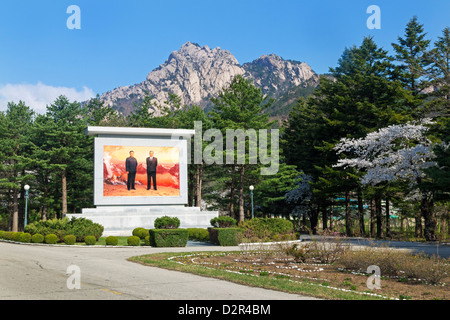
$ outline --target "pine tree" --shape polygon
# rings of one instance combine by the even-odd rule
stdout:
[[[395,59],[400,62],[401,75],[400,78],[406,89],[410,91],[414,96],[418,96],[421,92],[428,84],[427,82],[423,81],[429,61],[426,59],[427,51],[430,41],[425,39],[427,34],[424,31],[423,25],[418,22],[418,19],[415,15],[408,23],[405,29],[405,33],[404,37],[398,37],[398,44],[392,42],[392,45],[396,53]]]
[[[271,101],[261,93],[261,89],[257,88],[251,81],[240,76],[236,76],[229,85],[220,92],[217,98],[210,99],[214,104],[212,110],[208,113],[213,123],[214,127],[222,131],[224,139],[227,134],[227,130],[243,131],[252,130],[267,129],[271,128],[274,122],[269,121],[269,116],[261,111],[270,105]],[[235,191],[238,197],[239,220],[243,221],[245,216],[244,207],[244,203],[247,169],[250,169],[249,158],[250,153],[245,155],[244,164],[238,158],[236,162],[236,152],[237,148],[235,146],[234,151],[225,155],[233,159],[232,163],[227,164],[229,175],[231,180],[230,199],[230,203],[233,204]],[[249,150],[249,141],[246,140],[246,150]]]
[[[24,185],[33,179],[30,171],[32,164],[32,160],[30,156],[29,131],[33,123],[34,113],[22,100],[17,103],[12,102],[8,103],[6,112],[0,115],[0,125],[2,129],[0,133],[1,148],[0,149],[0,188],[9,195],[8,202],[12,208],[12,212],[10,216],[12,220],[11,226],[13,231],[17,232],[19,228],[19,197]]]

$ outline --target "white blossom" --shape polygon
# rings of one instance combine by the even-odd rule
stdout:
[[[347,154],[355,157],[339,159],[335,167],[354,167],[359,171],[366,173],[362,178],[361,183],[365,185],[375,185],[382,182],[387,182],[400,179],[401,180],[408,181],[412,184],[417,183],[418,179],[424,177],[423,170],[437,164],[432,160],[434,156],[432,148],[434,144],[424,135],[428,130],[427,124],[432,124],[431,120],[426,119],[418,123],[409,123],[401,125],[393,125],[368,134],[365,138],[357,139],[351,139],[343,138],[334,148],[338,154]]]

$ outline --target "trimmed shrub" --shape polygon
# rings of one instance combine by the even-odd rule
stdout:
[[[241,242],[243,235],[243,229],[239,228],[209,228],[209,238],[211,242],[217,244],[221,246],[237,246]]]
[[[40,234],[34,234],[33,236],[32,234],[31,241],[33,243],[43,243],[44,241],[44,236]]]
[[[145,246],[150,246],[150,236],[146,236],[144,240],[145,242]]]
[[[0,239],[4,239],[5,233],[5,231],[1,230],[0,231]]]
[[[20,242],[20,240],[22,232],[13,232],[12,239],[12,240],[16,242]]]
[[[207,229],[201,228],[188,228],[189,235],[189,239],[193,240],[202,241],[209,241],[209,233]]]
[[[4,235],[4,239],[7,240],[8,240],[12,241],[13,239],[14,233],[16,232],[6,231]]]
[[[44,239],[45,241],[45,243],[50,244],[56,244],[58,241],[58,237],[54,234],[50,234],[46,235]]]
[[[136,237],[137,236],[142,240],[146,239],[144,238],[148,236],[149,236],[149,230],[144,228],[140,228],[138,232],[136,233]]]
[[[154,224],[155,229],[175,229],[179,228],[180,224],[180,220],[176,217],[162,216],[164,217],[157,218],[155,219]]]
[[[76,242],[76,237],[73,235],[66,235],[64,238],[64,243],[67,245],[74,245]]]
[[[85,236],[84,241],[86,245],[95,245],[97,240],[95,236],[89,235],[87,236]]]
[[[150,245],[156,247],[186,247],[189,236],[189,233],[187,229],[152,229],[149,231],[150,237],[149,235]]]
[[[239,227],[245,229],[244,233],[246,238],[250,240],[251,242],[268,241],[295,240],[296,236],[294,232],[293,223],[288,220],[280,218],[253,218],[253,219],[242,222],[239,223]]]
[[[20,242],[29,243],[31,242],[31,236],[32,238],[31,234],[27,233],[21,233],[19,239]]]
[[[127,244],[130,246],[140,246],[140,238],[137,236],[131,236],[127,238]]]
[[[114,236],[109,236],[105,239],[106,245],[114,246],[118,245],[118,238]]]
[[[218,216],[220,217],[216,217],[210,220],[210,223],[213,227],[218,228],[230,228],[235,227],[237,223],[235,219],[231,217],[227,216]]]
[[[133,229],[132,234],[132,236],[137,236],[139,237],[140,232],[145,228],[140,227],[136,227],[138,228]]]

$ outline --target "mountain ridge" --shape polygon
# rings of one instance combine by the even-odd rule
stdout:
[[[241,65],[231,52],[217,47],[212,49],[205,45],[203,47],[196,43],[186,42],[179,50],[171,52],[167,60],[162,64],[148,73],[145,81],[127,86],[122,86],[103,93],[99,98],[126,116],[134,110],[134,103],[139,103],[147,95],[151,95],[158,104],[164,104],[168,97],[169,92],[178,95],[181,99],[182,105],[198,105],[205,109],[211,106],[210,98],[217,95],[222,89],[228,85],[235,76],[240,75],[249,79],[266,94],[275,99],[287,94],[289,91],[294,92],[293,88],[306,88],[317,87],[319,80],[319,76],[307,63],[293,60],[286,60],[273,53],[263,55],[253,61]],[[153,111],[158,115],[158,110]]]

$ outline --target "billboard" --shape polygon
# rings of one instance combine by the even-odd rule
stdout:
[[[185,204],[187,200],[187,140],[156,139],[142,138],[116,138],[96,137],[95,142],[95,162],[94,205],[123,205],[180,204]]]

